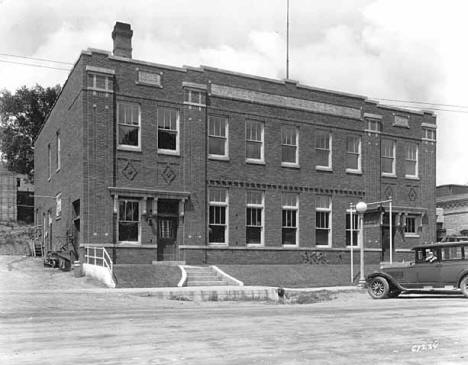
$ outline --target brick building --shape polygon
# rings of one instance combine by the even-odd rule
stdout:
[[[449,185],[445,185],[437,186],[436,191],[436,200],[438,224],[438,235],[441,240],[446,236],[468,236],[468,185],[447,184]]]
[[[92,49],[81,52],[48,119],[35,143],[36,189],[38,195],[51,198],[36,199],[36,220],[44,226],[46,248],[52,249],[61,236],[73,236],[80,245],[104,246],[110,250],[116,263],[150,263],[155,260],[178,260],[190,263],[300,263],[318,252],[330,262],[349,261],[351,235],[356,246],[358,231],[350,228],[349,203],[381,201],[393,197],[394,258],[406,257],[412,244],[435,240],[435,140],[436,118],[432,113],[386,107],[361,96],[304,86],[292,80],[276,80],[206,67],[174,67],[132,59],[132,32],[129,24],[117,23],[112,34],[114,53]],[[365,218],[364,239],[367,257],[375,262],[388,258],[389,210],[372,204]]]

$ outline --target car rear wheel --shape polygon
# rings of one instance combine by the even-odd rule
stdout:
[[[468,297],[468,275],[461,280],[460,284],[460,288],[462,292],[465,297]]]
[[[389,285],[388,281],[384,278],[383,277],[377,276],[370,281],[368,289],[368,292],[373,299],[383,299],[388,297],[389,291]]]

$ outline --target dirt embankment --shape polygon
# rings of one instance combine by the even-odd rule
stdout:
[[[0,223],[0,255],[32,255],[32,251],[34,235],[34,227],[31,225],[20,225],[13,223]]]

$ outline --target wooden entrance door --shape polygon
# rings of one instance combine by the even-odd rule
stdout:
[[[174,261],[178,258],[176,256],[177,249],[176,245],[177,237],[177,228],[178,218],[170,216],[158,216],[158,237],[157,241],[158,245],[157,250],[157,261]]]

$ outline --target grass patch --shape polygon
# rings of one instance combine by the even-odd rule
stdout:
[[[178,266],[146,265],[114,265],[114,273],[117,279],[117,287],[122,288],[138,288],[161,287],[176,287],[181,278],[181,271]]]
[[[350,264],[336,265],[321,265],[297,264],[295,265],[217,265],[221,270],[241,281],[246,285],[253,286],[266,286],[296,288],[339,286],[353,285],[350,278]],[[379,265],[368,265],[365,271],[368,273],[377,269]],[[358,275],[359,271],[359,267],[357,264],[354,268],[355,279]]]

